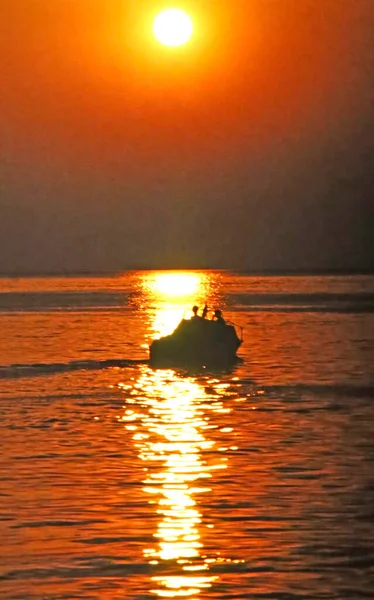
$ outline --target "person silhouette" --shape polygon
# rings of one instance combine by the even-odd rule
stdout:
[[[205,319],[207,315],[208,311],[208,306],[209,305],[205,304],[202,314],[202,318]]]
[[[226,325],[226,322],[222,315],[222,311],[220,309],[216,309],[213,316],[212,320],[215,320],[218,324],[222,325]]]
[[[194,305],[192,309],[193,315],[192,319],[200,318],[198,314],[197,315],[199,308],[199,307],[195,305]]]

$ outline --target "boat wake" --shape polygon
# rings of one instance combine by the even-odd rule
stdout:
[[[66,363],[45,363],[23,364],[16,364],[0,366],[0,379],[14,379],[24,377],[30,377],[52,375],[59,373],[86,370],[92,371],[110,368],[125,368],[149,363],[147,359],[140,360],[118,359],[108,359],[106,360],[91,360],[73,361]]]

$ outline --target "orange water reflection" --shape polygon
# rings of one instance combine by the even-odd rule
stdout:
[[[202,308],[207,301],[213,309],[218,301],[217,286],[219,275],[207,272],[183,271],[161,272],[154,271],[142,275],[140,292],[148,307],[149,325],[149,338],[159,337],[171,333],[183,317],[189,318],[192,314],[191,310],[193,305],[197,304]]]
[[[225,468],[227,464],[223,458],[215,459],[215,463],[208,462],[202,458],[202,452],[208,452],[214,447],[214,442],[207,439],[206,434],[210,427],[204,402],[204,389],[191,379],[177,377],[173,371],[150,371],[145,369],[139,381],[147,410],[142,419],[143,432],[134,436],[140,457],[144,461],[146,476],[144,480],[144,492],[149,495],[149,503],[155,507],[159,520],[157,530],[154,535],[158,543],[144,550],[144,556],[153,566],[163,563],[176,564],[181,575],[171,575],[153,578],[153,583],[159,585],[151,591],[159,596],[176,597],[184,596],[194,597],[202,589],[210,586],[215,577],[200,574],[208,570],[208,564],[202,556],[202,542],[201,538],[202,516],[198,506],[198,495],[211,493],[210,481],[213,471],[218,468]]]
[[[202,591],[211,587],[216,577],[208,572],[215,561],[217,557],[204,555],[203,546],[204,530],[213,525],[203,523],[203,518],[199,504],[199,497],[212,491],[210,484],[214,470],[227,468],[227,458],[215,451],[215,442],[209,439],[208,434],[211,427],[209,413],[223,409],[221,403],[211,402],[204,389],[193,377],[182,377],[172,370],[154,370],[144,367],[134,387],[134,399],[128,403],[141,407],[141,411],[129,408],[123,418],[133,432],[133,438],[139,456],[144,463],[145,476],[143,489],[158,517],[157,529],[154,533],[155,543],[144,549],[144,557],[155,569],[150,591],[157,596],[170,598],[185,597],[198,599]],[[213,275],[195,272],[153,272],[142,276],[142,291],[151,309],[150,333],[154,336],[169,333],[173,330],[183,316],[189,317],[193,304],[203,304],[216,301]]]

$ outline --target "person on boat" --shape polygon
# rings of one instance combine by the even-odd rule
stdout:
[[[194,305],[192,309],[193,315],[192,319],[200,319],[200,316],[198,314],[199,307],[195,305]]]
[[[207,317],[208,311],[208,306],[209,305],[205,304],[202,314],[202,318],[205,319]]]
[[[222,311],[220,309],[216,309],[213,316],[212,320],[215,321],[220,325],[226,325],[226,322],[222,315]]]

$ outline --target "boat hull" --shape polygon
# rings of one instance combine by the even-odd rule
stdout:
[[[182,321],[173,334],[152,342],[150,349],[150,365],[168,367],[177,366],[205,366],[226,365],[233,364],[238,358],[236,353],[242,342],[237,335],[235,328],[231,325],[223,325],[210,321],[192,319],[188,321]]]

